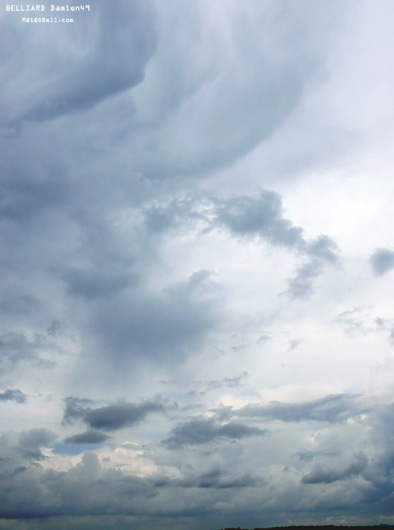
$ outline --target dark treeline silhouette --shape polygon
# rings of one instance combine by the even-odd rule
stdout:
[[[253,530],[301,530],[306,529],[328,530],[332,529],[351,530],[394,530],[394,525],[379,524],[381,525],[356,526],[336,525],[311,525],[303,526],[305,525],[289,526],[274,527],[266,528],[254,528]],[[242,529],[239,527],[227,527],[221,530],[251,530],[253,529]]]

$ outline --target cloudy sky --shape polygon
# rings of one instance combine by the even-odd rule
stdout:
[[[0,253],[0,528],[16,530],[66,529],[199,530],[229,526],[253,527],[293,524],[394,524],[394,207],[394,94],[394,3],[390,0],[93,0],[89,10],[67,14],[75,23],[22,23],[21,17],[43,14],[6,11],[3,0],[0,15],[1,124]],[[49,18],[51,4],[43,0]]]

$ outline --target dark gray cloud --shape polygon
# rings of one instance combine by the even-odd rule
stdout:
[[[293,225],[291,221],[283,217],[282,201],[279,195],[273,191],[262,190],[258,197],[239,197],[223,201],[216,200],[216,206],[214,210],[217,225],[226,227],[232,234],[244,237],[258,237],[274,245],[278,245],[287,247],[306,257],[307,261],[298,268],[294,277],[288,280],[288,293],[293,299],[300,298],[307,298],[313,293],[315,280],[321,275],[327,264],[336,264],[338,260],[336,243],[327,235],[322,235],[312,240],[306,240],[303,235],[303,229]]]
[[[144,207],[142,211],[144,226],[148,233],[160,235],[175,230],[177,234],[180,229],[186,230],[194,228],[200,222],[209,223],[209,216],[211,212],[211,201],[209,197],[204,194],[195,194],[175,198],[172,196],[154,200]]]
[[[312,257],[318,258],[325,262],[334,264],[338,261],[338,257],[336,253],[338,249],[337,245],[329,236],[325,235],[321,235],[316,238],[317,239],[306,241],[305,245],[307,254]]]
[[[302,483],[307,484],[330,483],[341,480],[345,480],[353,476],[359,475],[367,465],[368,461],[367,457],[364,455],[359,455],[355,461],[346,467],[338,469],[328,469],[321,466],[317,466],[308,473],[303,476],[301,480]]]
[[[373,271],[376,276],[382,276],[384,275],[394,268],[394,251],[384,248],[377,248],[374,253],[370,257],[370,261]]]
[[[119,362],[125,363],[148,357],[174,362],[203,341],[216,324],[218,316],[215,312],[216,304],[213,298],[209,275],[205,270],[191,276],[188,280],[172,286],[156,294],[135,290],[128,291],[111,300],[96,304],[92,325],[95,336],[101,340],[99,345],[104,345],[107,351],[111,352],[111,364],[116,357]]]
[[[285,218],[281,198],[278,193],[267,190],[260,190],[257,195],[247,196],[243,195],[227,199],[222,199],[205,195],[175,200],[155,205],[153,209],[145,210],[146,221],[150,227],[154,219],[153,227],[160,221],[160,232],[177,228],[192,226],[197,223],[203,227],[202,233],[215,229],[227,229],[233,236],[243,238],[256,238],[276,246],[283,246],[302,256],[305,262],[299,266],[294,277],[288,280],[288,294],[293,298],[307,298],[313,293],[314,283],[317,277],[321,275],[327,265],[335,265],[339,262],[337,245],[328,235],[321,235],[314,239],[305,239],[302,228],[293,225],[292,221]]]
[[[48,446],[51,443],[58,437],[53,431],[43,428],[37,428],[26,431],[22,431],[19,436],[19,447],[28,454],[36,459],[36,454],[42,455],[38,453],[38,449]]]
[[[138,405],[123,403],[125,404],[117,404],[91,410],[87,412],[83,418],[83,421],[89,425],[93,429],[101,429],[107,431],[114,431],[134,424],[144,420],[147,415],[151,413],[164,411],[164,407],[160,403],[154,402],[147,402]]]
[[[54,33],[49,28],[36,39],[34,32],[20,27],[16,17],[8,19],[3,25],[8,60],[25,66],[23,76],[18,68],[12,69],[13,75],[7,77],[2,112],[5,123],[18,124],[24,119],[44,121],[54,117],[64,116],[63,131],[78,131],[76,145],[82,141],[89,151],[101,152],[120,141],[131,150],[134,170],[150,179],[162,179],[177,175],[199,174],[227,165],[273,134],[302,99],[304,89],[320,66],[319,53],[307,45],[314,33],[313,25],[304,26],[304,15],[290,9],[284,19],[276,16],[273,9],[256,4],[253,15],[247,11],[243,12],[243,23],[247,28],[254,25],[256,17],[265,25],[271,19],[266,29],[268,39],[262,43],[254,31],[241,36],[238,17],[227,11],[224,18],[234,42],[235,57],[230,57],[227,52],[227,41],[222,35],[213,47],[210,39],[219,35],[210,28],[210,14],[196,6],[189,6],[190,16],[173,1],[165,13],[157,2],[120,2],[115,7],[99,0],[90,13],[78,17],[78,23],[65,25]],[[296,34],[293,45],[288,43],[289,25]],[[209,28],[205,39],[195,37],[203,28]],[[95,104],[97,113],[87,112],[81,117],[77,112],[91,109]],[[173,25],[179,16],[181,20],[175,32]],[[85,127],[76,129],[73,119]],[[21,50],[29,50],[28,56],[22,55]],[[279,49],[284,51],[278,55],[274,51]]]
[[[141,477],[126,473],[122,468],[108,467],[108,458],[101,461],[94,452],[85,452],[81,461],[65,471],[44,468],[39,462],[43,456],[40,449],[53,442],[55,434],[43,429],[36,429],[19,434],[7,433],[0,438],[0,516],[19,519],[56,516],[62,514],[83,516],[118,514],[141,515],[150,523],[150,517],[154,517],[155,524],[162,515],[173,521],[182,516],[192,505],[195,517],[205,516],[222,503],[229,503],[234,508],[231,517],[241,509],[246,513],[256,509],[261,517],[261,504],[271,502],[275,493],[275,504],[269,506],[269,514],[274,509],[290,514],[297,512],[300,502],[309,504],[311,517],[330,516],[340,506],[341,517],[362,514],[366,504],[369,514],[390,513],[390,499],[393,492],[393,450],[390,442],[393,429],[393,405],[382,404],[367,413],[367,418],[353,425],[363,428],[360,441],[348,436],[350,424],[338,431],[338,426],[325,427],[314,440],[315,450],[299,454],[305,467],[300,470],[290,466],[281,469],[266,467],[253,451],[253,446],[243,452],[237,451],[238,445],[229,444],[220,452],[205,453],[203,460],[196,458],[195,445],[202,444],[200,435],[185,444],[193,447],[187,464],[181,455],[178,469],[167,472],[160,470]],[[217,427],[225,427],[214,421],[215,431],[214,439],[243,439],[251,434],[233,427],[236,422],[228,423],[230,432],[218,433]],[[248,467],[244,470],[244,457],[251,451]],[[176,451],[171,453],[176,468],[178,459]],[[230,467],[222,461],[228,450],[226,462],[233,462]],[[372,438],[364,438],[367,431]],[[350,439],[355,445],[349,447]],[[343,455],[340,444],[346,451]],[[243,497],[248,499],[246,506]],[[136,528],[141,521],[137,519]]]
[[[170,449],[177,449],[186,446],[203,444],[217,440],[225,439],[234,440],[238,440],[252,436],[266,435],[268,431],[255,427],[250,427],[239,422],[231,422],[223,424],[219,424],[213,419],[195,419],[178,425],[172,429],[169,437],[162,442],[164,446]]]
[[[72,189],[68,180],[63,170],[57,169],[53,176],[54,168],[44,167],[41,163],[39,168],[27,173],[20,171],[22,165],[16,161],[10,160],[11,164],[1,184],[0,193],[1,200],[0,205],[0,214],[3,219],[16,223],[21,227],[25,226],[26,222],[55,209],[65,206],[67,200],[71,200]]]
[[[42,304],[36,297],[30,294],[14,295],[5,293],[0,304],[0,313],[15,315],[19,315],[28,314],[36,310],[40,309]]]
[[[27,399],[27,397],[23,392],[18,389],[8,389],[0,393],[0,401],[14,401],[18,403],[25,403]]]
[[[294,249],[308,257],[311,261],[334,264],[338,261],[337,250],[337,245],[328,235],[320,235],[315,239],[309,240],[305,239],[302,228],[293,225],[292,221],[285,218],[283,209],[282,200],[278,193],[268,190],[260,190],[257,196],[239,196],[225,200],[216,198],[212,198],[213,202],[210,219],[213,226],[226,227],[233,235],[248,237],[258,237],[274,245],[279,245]],[[210,212],[205,210],[205,214]]]
[[[50,325],[46,330],[48,336],[53,337],[57,337],[61,332],[63,326],[61,325],[63,324],[56,320],[52,320],[51,324]]]
[[[370,458],[367,466],[362,473],[362,477],[374,488],[370,492],[368,500],[373,503],[382,498],[384,509],[386,510],[394,493],[393,483],[394,473],[394,450],[391,441],[394,434],[394,402],[387,402],[378,404],[374,408],[373,413],[368,416],[367,423],[369,430],[368,444],[373,449],[369,451]]]
[[[201,31],[200,23],[209,24],[199,6],[189,6],[186,27],[183,23],[174,25],[180,14],[178,5],[174,3],[168,10],[169,23],[164,38],[160,42],[157,55],[150,66],[155,75],[146,80],[144,88],[156,95],[152,100],[152,106],[143,113],[156,122],[160,118],[152,147],[152,137],[142,138],[139,143],[141,151],[136,157],[138,161],[143,158],[145,173],[151,178],[165,178],[172,174],[181,175],[201,174],[213,169],[226,166],[247,152],[260,142],[273,134],[302,99],[303,89],[319,66],[318,61],[311,58],[316,54],[304,45],[311,36],[309,31],[305,31],[298,12],[290,10],[286,15],[291,17],[296,45],[291,47],[287,41],[289,25],[262,4],[254,4],[253,14],[247,10],[242,12],[242,24],[250,28],[252,19],[257,20],[266,28],[267,39],[263,45],[254,31],[241,37],[239,16],[226,11],[214,24],[226,24],[233,41],[234,56],[228,54],[226,49],[227,39],[220,38],[206,50],[204,40],[195,36]],[[200,60],[204,66],[197,74],[194,67],[188,68]],[[299,64],[296,70],[289,62],[290,57]],[[217,75],[217,64],[221,65],[222,75]],[[279,55],[274,52],[279,49],[288,50]],[[157,85],[162,89],[157,97]],[[213,36],[208,32],[208,43]],[[277,27],[277,32],[273,32],[271,26]]]
[[[229,31],[222,34],[213,29],[210,9],[191,4],[184,12],[175,1],[164,11],[158,3],[121,0],[116,6],[100,0],[90,12],[79,15],[77,24],[45,28],[38,37],[32,25],[22,27],[16,14],[1,19],[6,76],[2,100],[4,173],[0,198],[3,219],[2,244],[7,251],[1,270],[5,285],[12,282],[15,287],[8,309],[26,313],[26,318],[9,331],[47,329],[50,340],[60,338],[48,322],[61,322],[77,340],[87,372],[126,374],[125,368],[144,362],[179,363],[205,345],[221,321],[220,306],[206,296],[211,286],[200,274],[198,282],[179,277],[159,290],[151,289],[152,280],[160,268],[160,234],[197,225],[204,200],[186,215],[187,205],[160,207],[167,196],[179,198],[190,185],[190,176],[199,177],[216,168],[224,168],[278,130],[303,97],[303,92],[320,66],[319,53],[306,45],[315,33],[313,23],[306,29],[303,15],[291,8],[282,18],[282,9],[256,3],[251,11],[243,9],[241,26],[236,5],[222,14]],[[256,196],[243,195],[227,199],[208,198],[212,224],[205,222],[205,228],[220,228],[238,237],[254,237],[300,252],[322,252],[303,243],[302,230],[284,216],[280,195],[264,190]],[[55,362],[52,350],[43,360],[28,334],[22,347],[6,351],[6,369],[27,359],[37,367]],[[253,29],[258,18],[264,25],[267,38],[263,41]],[[33,300],[41,301],[41,316],[35,314]],[[227,35],[233,43],[234,56],[228,54]],[[289,44],[289,32],[298,38]]]
[[[254,488],[263,482],[249,474],[233,474],[216,468],[195,475],[189,474],[177,478],[156,474],[142,478],[116,470],[103,468],[95,452],[85,451],[80,462],[67,471],[46,470],[39,466],[19,466],[13,473],[1,474],[0,479],[0,518],[34,519],[44,517],[53,517],[66,514],[84,516],[101,516],[111,514],[126,514],[143,517],[146,525],[146,517],[150,515],[154,516],[156,526],[160,516],[175,518],[190,515],[197,516],[205,511],[204,502],[194,506],[196,489],[207,490],[216,497],[208,502],[208,508],[220,499],[223,493],[236,492],[245,488]],[[166,496],[168,504],[162,505],[162,496]],[[45,522],[50,525],[50,521]]]
[[[130,285],[131,279],[130,275],[124,272],[117,273],[113,271],[101,271],[93,268],[91,269],[72,269],[65,271],[63,275],[67,288],[69,294],[78,296],[89,299],[102,297],[107,298],[112,295],[114,295],[123,290]]]
[[[176,482],[175,483],[176,486],[189,488],[222,489],[256,487],[257,485],[261,485],[261,480],[249,474],[245,474],[240,476],[233,476],[219,468],[215,468],[196,477],[192,476],[183,478]]]
[[[45,41],[47,31],[35,40],[33,31],[21,32],[16,23],[12,25],[12,20],[2,21],[4,36],[13,51],[11,60],[19,61],[20,46],[27,50],[25,76],[28,82],[23,84],[22,76],[16,74],[5,83],[4,91],[7,96],[8,106],[4,105],[2,115],[6,123],[16,123],[24,119],[41,121],[90,108],[101,101],[143,81],[145,65],[154,52],[157,38],[155,24],[150,10],[139,2],[126,2],[122,0],[115,5],[98,0],[92,10],[84,17],[78,16],[78,23],[74,23],[50,33],[56,54],[47,50],[44,54],[41,49]],[[80,43],[78,53],[73,45],[76,41]],[[43,77],[43,72],[51,70],[51,75]]]
[[[45,470],[40,466],[19,466],[19,472],[2,475],[0,479],[0,517],[24,519],[55,516],[63,514],[98,515],[113,513],[139,513],[138,502],[152,494],[154,490],[153,486],[149,481],[132,476],[127,476],[120,472],[115,473],[111,470],[103,470],[95,453],[87,452],[83,456],[81,463],[66,472],[51,470]]]
[[[85,351],[94,353],[94,359],[99,353],[102,363],[96,363],[97,371],[105,364],[104,372],[146,358],[166,361],[183,359],[204,343],[220,321],[220,306],[213,297],[220,295],[213,289],[208,271],[197,272],[187,279],[153,292],[144,284],[152,262],[156,262],[160,236],[170,230],[195,229],[198,222],[203,230],[224,229],[236,237],[256,237],[277,246],[283,246],[310,259],[289,283],[289,291],[293,297],[305,297],[313,291],[313,280],[323,271],[326,264],[335,262],[335,244],[325,235],[313,240],[306,240],[301,229],[284,217],[281,199],[278,194],[265,190],[260,191],[257,196],[242,196],[224,200],[204,195],[166,201],[148,201],[148,206],[135,210],[132,228],[133,244],[129,249],[113,226],[103,221],[99,209],[93,209],[88,215],[69,211],[76,207],[74,196],[81,198],[80,189],[71,194],[65,183],[56,190],[54,202],[45,192],[39,202],[31,211],[38,212],[48,209],[48,204],[62,208],[72,219],[75,234],[64,239],[70,243],[70,248],[63,249],[64,259],[54,255],[47,258],[44,251],[37,255],[37,272],[48,267],[53,281],[62,283],[66,289],[64,305],[69,308],[71,323],[78,329],[81,322],[73,319],[74,307],[84,313],[85,325],[81,337]],[[14,257],[20,264],[26,260],[18,251]],[[22,204],[14,213],[26,215],[26,209]],[[163,218],[167,219],[158,234],[157,226]],[[87,208],[91,208],[95,201],[89,201]],[[52,240],[58,239],[54,232]],[[47,221],[45,227],[52,225]]]
[[[308,260],[297,268],[295,276],[288,280],[288,288],[287,293],[294,299],[304,299],[309,297],[314,291],[314,282],[322,273],[326,265],[334,265],[338,263],[337,249],[337,245],[328,235],[319,235],[316,239],[310,240],[303,240],[300,244],[300,250]]]
[[[262,191],[256,196],[242,196],[227,200],[198,195],[168,200],[153,200],[149,197],[141,207],[130,206],[127,231],[107,219],[126,206],[137,182],[120,177],[119,184],[100,180],[101,192],[95,195],[97,187],[92,178],[80,179],[51,167],[38,168],[33,164],[35,174],[28,173],[22,166],[6,183],[5,216],[12,224],[16,236],[5,244],[10,250],[9,267],[16,280],[29,274],[38,282],[31,289],[50,305],[52,299],[46,292],[49,277],[60,294],[59,305],[68,315],[69,321],[60,314],[57,318],[79,334],[86,355],[94,364],[96,371],[122,373],[117,367],[153,359],[165,362],[184,359],[205,343],[220,321],[219,293],[214,291],[208,273],[203,271],[153,292],[147,285],[150,273],[156,274],[161,235],[197,228],[199,222],[202,229],[224,229],[237,237],[256,237],[275,245],[284,246],[297,253],[312,255],[332,251],[327,237],[308,242],[303,238],[302,230],[284,217],[280,196],[274,192]],[[13,264],[28,263],[34,274],[26,270],[15,271]],[[46,321],[53,321],[53,312],[47,308]],[[39,245],[29,246],[29,241],[40,241]],[[59,240],[67,242],[58,248]],[[83,315],[83,326],[80,318],[75,315]],[[40,237],[44,230],[47,238]]]
[[[358,395],[344,394],[331,395],[308,402],[292,403],[272,402],[267,405],[260,404],[254,405],[248,405],[239,409],[234,410],[230,408],[216,409],[220,417],[229,417],[233,416],[257,418],[258,417],[273,420],[280,420],[286,422],[312,421],[335,423],[341,423],[345,421],[350,417],[358,415],[367,410],[367,406],[359,401]]]
[[[83,433],[78,434],[65,438],[64,442],[68,444],[99,444],[109,439],[110,437],[104,433],[94,430],[90,430]]]
[[[93,403],[91,400],[84,398],[79,398],[70,396],[64,399],[65,405],[63,420],[63,424],[71,423],[77,420],[82,420],[85,416],[91,409],[90,405]]]
[[[373,80],[363,59],[380,46],[373,38],[375,25],[381,39],[379,22],[362,3],[360,12],[340,2],[268,0],[197,2],[178,0],[96,0],[90,11],[78,15],[75,25],[21,25],[19,13],[0,14],[1,131],[2,180],[0,194],[0,288],[2,389],[22,388],[32,398],[29,407],[12,406],[18,415],[11,424],[30,424],[36,410],[43,426],[57,425],[59,396],[94,396],[98,401],[74,397],[66,398],[62,439],[71,444],[102,444],[113,434],[114,444],[83,456],[82,461],[44,449],[56,435],[44,429],[3,435],[0,442],[0,516],[21,518],[42,517],[43,525],[60,526],[59,518],[47,523],[49,516],[128,514],[135,528],[223,526],[227,514],[279,517],[293,521],[305,508],[310,516],[323,517],[324,502],[330,511],[375,510],[365,489],[392,504],[393,464],[390,440],[391,411],[375,431],[380,438],[364,450],[379,449],[379,466],[364,466],[340,454],[340,440],[350,447],[371,424],[356,415],[369,412],[357,398],[332,396],[304,403],[259,404],[228,411],[224,419],[185,418],[192,407],[202,413],[213,404],[207,393],[227,388],[226,402],[236,403],[265,393],[268,375],[258,370],[244,384],[239,367],[253,360],[256,341],[274,340],[261,352],[260,367],[272,368],[271,355],[296,334],[294,309],[264,291],[265,255],[273,275],[272,290],[292,259],[295,263],[287,294],[297,299],[309,297],[326,268],[339,262],[339,251],[327,234],[313,238],[316,222],[309,214],[318,208],[313,195],[321,178],[336,171],[338,150],[315,133],[317,122],[348,149],[348,136],[355,135],[352,109],[341,93],[357,94],[344,72],[349,64],[343,51],[356,30],[362,33],[360,55],[354,61]],[[253,245],[238,247],[240,261],[260,244],[261,263],[250,263],[261,279],[249,297],[248,278],[236,276],[226,285],[226,255],[217,256],[224,238],[232,241],[223,250],[237,247],[235,240]],[[137,424],[166,411],[159,401],[129,403],[135,395],[152,396],[158,378],[174,380],[164,391],[180,402],[163,421]],[[128,448],[113,449],[126,427],[146,439],[147,449],[135,451],[124,467],[106,456],[112,451],[124,455]],[[313,446],[319,467],[288,457],[289,444],[293,453]],[[365,481],[353,496],[341,481],[360,474]],[[312,182],[307,212],[300,212],[299,191]],[[290,204],[310,223],[302,227],[284,209],[292,192]],[[346,288],[323,294],[327,304],[343,303]],[[276,173],[278,193],[267,190],[248,194],[257,181],[266,187]],[[24,400],[18,390],[5,390],[0,396],[4,416],[8,399]],[[184,388],[202,390],[197,405]],[[275,377],[269,388],[286,385],[286,375]],[[262,439],[264,423],[272,421],[272,436]],[[303,186],[285,184],[295,170]],[[376,67],[390,77],[382,53]],[[92,519],[76,520],[68,528],[93,524]],[[224,280],[221,293],[213,283],[213,274]],[[126,397],[126,403],[110,402],[116,392]],[[230,346],[236,344],[247,345],[237,357]],[[336,458],[325,466],[326,446]],[[390,22],[385,9],[370,10]],[[321,107],[335,115],[335,128],[327,117]],[[302,354],[308,355],[308,340],[303,336]],[[280,422],[306,422],[294,429]],[[311,383],[310,376],[297,380],[297,386]],[[218,525],[206,517],[212,514],[222,519]],[[53,394],[47,403],[41,392]],[[164,448],[154,443],[166,437]],[[69,432],[71,422],[82,424]],[[107,526],[118,526],[115,517]]]
[[[5,473],[13,473],[18,467],[26,465],[30,462],[41,461],[44,457],[41,449],[54,442],[57,437],[56,433],[48,429],[42,428],[37,428],[29,430],[23,431],[19,433],[10,432],[3,434],[0,438],[0,468]]]
[[[282,201],[279,195],[273,191],[261,190],[258,197],[239,197],[223,201],[216,200],[216,206],[214,210],[216,217],[216,223],[220,226],[224,226],[230,230],[232,234],[245,237],[258,237],[275,245],[285,246],[296,251],[308,259],[298,268],[295,276],[288,281],[288,294],[293,298],[308,298],[313,292],[314,282],[322,273],[327,264],[332,265],[338,263],[337,245],[328,235],[321,235],[312,240],[306,240],[303,235],[303,229],[293,225],[291,221],[283,217]]]
[[[225,227],[238,236],[257,236],[269,241],[273,244],[296,248],[303,244],[302,229],[298,227],[294,227],[291,222],[283,217],[283,211],[281,198],[277,193],[270,191],[264,190],[260,192],[258,197],[251,197],[243,196],[230,199],[223,201],[216,200],[216,205],[213,210],[216,216],[216,225]]]
[[[321,262],[317,260],[312,260],[303,264],[298,268],[294,277],[288,280],[288,293],[293,299],[304,298],[308,298],[313,293],[314,287],[314,282],[321,274],[323,270],[323,267]]]
[[[39,333],[35,333],[32,337],[28,337],[25,333],[17,333],[11,332],[6,334],[0,335],[0,371],[7,372],[12,370],[15,366],[26,363],[37,367],[50,368],[55,365],[55,360],[49,360],[43,357],[41,352],[49,347],[45,336]]]
[[[148,401],[140,404],[120,403],[97,408],[93,408],[93,401],[70,396],[64,399],[65,407],[63,420],[63,424],[68,424],[77,421],[81,421],[89,425],[90,430],[85,433],[79,434],[67,439],[68,443],[86,443],[84,442],[69,442],[71,438],[78,439],[79,437],[88,439],[90,437],[94,438],[101,437],[104,441],[108,436],[96,430],[114,431],[134,424],[144,420],[148,414],[156,412],[164,412],[164,407],[161,403],[153,401]]]

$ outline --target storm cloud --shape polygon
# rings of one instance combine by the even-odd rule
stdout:
[[[143,421],[148,414],[156,412],[163,412],[164,408],[161,404],[153,402],[148,402],[139,405],[129,404],[126,403],[122,404],[111,405],[104,407],[90,410],[84,415],[83,420],[86,423],[93,429],[102,429],[106,431],[114,431],[122,428],[126,426],[130,426],[141,421]]]
[[[55,39],[54,45],[61,56],[51,53],[41,54],[41,46],[47,35],[42,35],[40,41],[33,41],[29,33],[21,33],[17,23],[5,26],[6,36],[10,43],[22,38],[25,49],[29,50],[30,65],[34,64],[37,57],[41,57],[40,69],[29,67],[24,74],[29,81],[23,90],[14,90],[21,83],[21,73],[8,80],[4,87],[6,98],[12,104],[3,108],[3,120],[12,124],[25,120],[43,121],[63,115],[88,109],[103,100],[143,81],[145,65],[154,52],[157,37],[154,24],[145,6],[138,2],[127,3],[122,1],[115,6],[99,1],[90,14],[90,24],[86,19],[73,26],[68,33],[45,32]],[[44,71],[51,67],[51,75],[38,90],[37,85]],[[82,53],[78,52],[72,42],[79,39]],[[14,60],[19,48],[15,47]],[[114,56],[118,59],[115,63]]]
[[[220,489],[240,488],[251,487],[256,487],[261,484],[261,480],[248,474],[234,477],[219,468],[214,469],[206,472],[196,477],[186,477],[180,480],[177,484],[177,486],[189,488]]]
[[[27,397],[23,392],[18,389],[8,389],[0,393],[0,401],[14,401],[18,403],[25,403],[27,399]]]
[[[245,437],[266,435],[269,431],[254,427],[250,427],[239,422],[231,422],[223,424],[216,423],[214,419],[193,419],[189,421],[176,426],[172,431],[169,437],[163,441],[163,444],[170,449],[175,449],[190,445],[199,445],[214,441],[219,439],[240,440]]]
[[[76,420],[83,419],[86,415],[91,409],[89,405],[93,402],[91,400],[84,398],[79,398],[70,396],[64,399],[65,405],[66,405],[64,410],[63,423],[70,423]]]
[[[29,462],[34,468],[35,462],[43,460],[45,456],[41,450],[56,440],[57,436],[53,431],[43,428],[35,428],[28,430],[22,431],[18,433],[10,431],[3,434],[0,438],[0,459],[2,472],[6,474],[11,473],[22,466],[30,465]]]
[[[377,248],[374,253],[370,256],[370,260],[373,271],[376,276],[382,276],[384,275],[394,268],[394,251],[384,248]]]
[[[350,417],[361,414],[368,409],[368,405],[359,400],[359,396],[347,394],[339,394],[337,395],[330,395],[308,402],[292,403],[272,402],[267,405],[264,404],[248,405],[239,409],[226,408],[217,410],[220,417],[228,417],[234,415],[239,417],[264,418],[272,420],[278,420],[286,422],[314,421],[331,423],[344,422]]]
[[[303,257],[305,262],[297,268],[296,275],[287,281],[288,285],[288,294],[293,298],[307,298],[313,293],[314,282],[324,271],[326,265],[335,265],[339,264],[338,251],[338,246],[333,239],[326,235],[320,235],[313,239],[305,238],[303,229],[293,224],[291,220],[284,216],[281,196],[277,193],[269,190],[261,190],[250,196],[239,196],[228,199],[203,195],[164,202],[160,205],[156,204],[145,211],[146,222],[148,226],[161,233],[178,228],[191,228],[195,225],[201,226],[203,234],[215,229],[228,231],[232,236],[242,239],[250,239],[265,242],[274,246],[284,247]]]
[[[229,229],[232,233],[242,236],[258,236],[269,241],[274,244],[295,247],[301,245],[303,241],[301,228],[292,226],[292,222],[282,217],[282,204],[280,196],[273,192],[263,190],[257,198],[251,197],[239,197],[225,201],[220,201],[214,210],[216,217],[216,223],[220,226],[224,226]]]
[[[326,469],[321,467],[317,467],[302,477],[302,483],[306,484],[331,483],[340,480],[345,480],[350,477],[360,474],[362,470],[366,467],[368,461],[365,455],[361,455],[352,463],[343,469]]]

